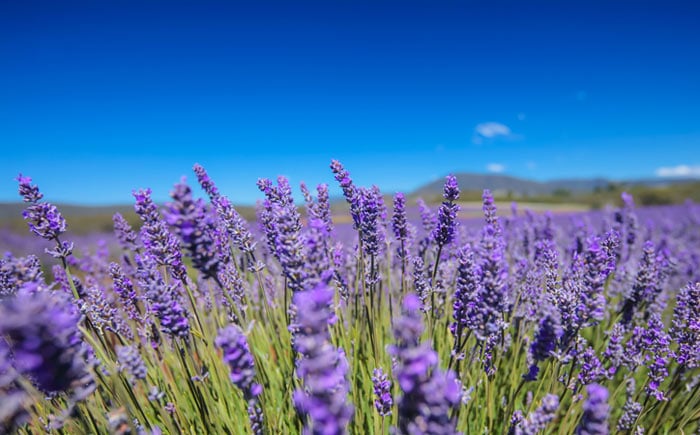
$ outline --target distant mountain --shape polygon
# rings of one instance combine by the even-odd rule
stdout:
[[[557,192],[566,191],[572,193],[584,193],[591,192],[597,189],[604,189],[611,185],[618,186],[643,186],[658,187],[676,184],[683,184],[697,182],[697,179],[685,178],[660,178],[616,181],[603,178],[560,179],[542,182],[504,175],[492,174],[456,173],[457,180],[461,190],[466,191],[480,191],[488,188],[495,194],[511,194],[517,196],[528,196],[549,195]],[[424,185],[412,192],[411,196],[418,197],[431,197],[442,193],[444,182],[442,178]]]

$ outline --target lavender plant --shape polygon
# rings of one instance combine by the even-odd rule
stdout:
[[[298,208],[288,179],[260,180],[259,223],[247,222],[199,164],[193,170],[209,201],[179,182],[164,208],[153,200],[149,189],[134,192],[141,228],[133,228],[122,215],[114,215],[114,245],[85,250],[70,233],[70,224],[27,176],[18,177],[19,192],[27,207],[24,215],[33,236],[50,245],[50,256],[28,255],[26,246],[0,257],[0,433],[227,433],[231,434],[454,433],[696,433],[700,424],[700,207],[694,204],[653,208],[635,207],[633,198],[625,193],[622,208],[567,215],[514,211],[508,217],[500,216],[490,191],[483,192],[483,220],[469,219],[462,213],[456,177],[447,176],[442,203],[434,205],[400,193],[393,197],[393,213],[388,213],[379,188],[356,185],[341,162],[332,161],[329,181],[335,178],[350,215],[331,207],[332,187],[301,188],[305,210]]]

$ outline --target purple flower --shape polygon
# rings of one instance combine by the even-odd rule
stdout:
[[[38,186],[31,184],[33,180],[29,177],[19,174],[16,179],[19,183],[19,194],[23,197],[23,201],[29,203],[34,204],[39,202],[43,198],[43,194],[39,190]]]
[[[161,330],[174,337],[185,339],[189,337],[190,328],[187,310],[182,304],[177,284],[167,285],[157,267],[156,260],[147,254],[136,258],[138,267],[139,281],[140,285],[145,291],[145,297],[149,305],[149,311],[156,315],[160,323]]]
[[[601,246],[605,252],[608,257],[609,261],[608,268],[610,271],[615,270],[616,265],[619,261],[621,255],[619,250],[620,246],[620,233],[614,229],[612,229],[606,232],[605,238],[601,241]]]
[[[669,335],[666,333],[664,325],[659,314],[654,313],[650,317],[647,327],[642,335],[641,348],[646,354],[644,361],[648,369],[647,375],[649,379],[646,389],[648,394],[652,395],[658,400],[668,400],[668,398],[661,389],[661,385],[668,375],[668,370],[667,366],[669,362],[670,345],[671,341]]]
[[[222,349],[224,354],[223,358],[225,363],[231,368],[230,380],[242,391],[247,398],[257,397],[261,392],[261,386],[254,382],[255,372],[254,360],[249,348],[246,337],[237,325],[230,325],[220,330],[215,341],[216,345]]]
[[[311,218],[308,222],[308,227],[304,239],[305,245],[307,278],[306,279],[306,285],[311,288],[316,287],[321,281],[327,284],[333,276],[333,269],[331,265],[326,243],[330,240],[327,231],[327,226],[322,220],[315,218]]]
[[[642,405],[634,400],[634,396],[636,391],[636,384],[634,378],[629,378],[627,381],[627,386],[626,390],[627,396],[622,415],[618,421],[616,428],[620,432],[632,430],[643,408]]]
[[[596,384],[592,384],[587,387],[587,398],[583,405],[583,415],[576,432],[579,435],[607,435],[609,432],[608,420],[610,408],[607,403],[608,399],[608,390],[603,386]]]
[[[143,222],[141,230],[141,237],[146,248],[159,265],[171,266],[173,275],[179,279],[185,279],[186,275],[186,270],[182,262],[182,256],[179,244],[174,235],[168,231],[166,224],[151,197],[151,189],[132,192],[136,200],[135,210]]]
[[[609,263],[608,257],[600,245],[600,239],[596,236],[588,238],[588,246],[584,256],[584,263],[583,286],[580,296],[580,304],[577,313],[580,324],[584,326],[591,325],[596,323],[604,318],[605,310],[605,303],[604,290],[605,282],[610,272],[608,267]]]
[[[313,214],[325,224],[328,234],[332,233],[333,227],[331,209],[327,184],[322,183],[317,186],[317,202],[314,208],[315,210]]]
[[[45,251],[55,258],[60,259],[65,262],[66,258],[71,255],[73,248],[73,244],[63,241],[62,243],[59,238],[66,230],[66,222],[64,218],[53,204],[42,202],[38,202],[44,197],[39,191],[38,186],[31,184],[31,178],[20,175],[16,178],[19,183],[19,192],[25,202],[30,204],[23,212],[23,218],[28,224],[30,231],[36,235],[44,239],[56,242],[56,247],[50,250]]]
[[[539,407],[526,418],[515,424],[513,433],[516,435],[535,435],[545,430],[547,426],[556,416],[559,406],[559,397],[553,394],[547,394],[542,400],[541,406]]]
[[[140,243],[139,244],[138,236],[131,226],[119,212],[113,215],[114,232],[122,248],[128,251],[138,251]]]
[[[132,385],[138,380],[142,380],[146,379],[147,369],[141,356],[138,350],[135,346],[117,346],[116,349],[117,357],[119,365],[119,370],[127,373],[129,381]]]
[[[333,229],[330,204],[328,190],[328,186],[325,184],[319,184],[317,187],[317,200],[315,201],[305,184],[301,182],[301,187],[307,206],[307,211],[309,220],[316,219],[323,222],[326,234],[330,235]]]
[[[379,199],[373,190],[364,188],[359,190],[361,206],[360,233],[363,251],[366,256],[376,256],[379,252],[380,237],[379,228]]]
[[[510,428],[508,434],[509,435],[514,435],[516,431],[521,425],[525,418],[523,413],[521,410],[518,410],[514,411],[510,419]]]
[[[437,224],[432,233],[432,237],[440,247],[452,242],[455,237],[457,222],[457,214],[460,207],[456,203],[460,193],[457,183],[457,178],[453,175],[448,175],[445,182],[443,195],[444,200],[438,211],[438,217]]]
[[[192,261],[192,265],[207,278],[215,278],[220,266],[216,253],[214,237],[215,224],[202,199],[194,200],[191,188],[187,185],[184,178],[176,184],[170,194],[173,201],[167,205],[165,216],[166,221],[180,239],[185,250]]]
[[[391,393],[391,388],[392,384],[387,375],[381,368],[374,369],[372,379],[374,387],[375,401],[374,400],[375,407],[380,416],[384,417],[392,414],[393,400]]]
[[[282,267],[288,286],[292,292],[303,291],[306,287],[307,274],[304,268],[304,242],[301,232],[301,218],[294,204],[288,180],[284,177],[278,177],[278,187],[273,186],[270,180],[264,179],[258,180],[258,187],[267,197],[265,204],[268,222],[264,227],[269,243],[272,243],[273,252]]]
[[[417,295],[420,301],[420,310],[424,312],[430,312],[431,308],[430,303],[431,287],[426,277],[425,266],[421,257],[418,256],[413,259],[413,278],[415,294]]]
[[[71,283],[65,269],[59,265],[54,265],[52,269],[54,281],[59,287],[62,291],[68,294],[72,294]],[[77,293],[80,300],[86,296],[86,291],[82,283],[78,277],[72,276],[72,286],[75,287]]]
[[[122,269],[118,264],[113,262],[109,267],[109,272],[114,284],[114,291],[118,296],[123,308],[130,320],[140,320],[137,296],[136,292],[130,279],[124,275]]]
[[[682,288],[677,297],[677,302],[674,310],[671,330],[670,335],[674,342],[678,343],[678,347],[673,355],[680,365],[688,369],[696,368],[700,366],[700,302],[700,282],[686,285]]]
[[[223,304],[228,310],[229,317],[238,321],[234,308],[237,308],[240,312],[245,312],[247,308],[245,293],[244,283],[235,265],[228,263],[219,273],[219,280],[222,285],[222,290],[224,294],[222,301]]]
[[[196,163],[193,168],[198,180],[199,184],[209,197],[212,205],[218,217],[218,224],[212,223],[213,228],[211,234],[216,244],[223,263],[227,263],[230,258],[230,245],[225,235],[227,235],[239,249],[250,256],[250,259],[254,260],[254,255],[255,243],[245,221],[233,207],[230,201],[224,196],[220,194],[217,188],[203,167]]]
[[[220,330],[215,342],[216,346],[221,348],[223,352],[223,360],[229,367],[231,371],[230,378],[233,384],[241,390],[248,405],[248,411],[251,427],[255,434],[263,434],[263,415],[258,401],[258,397],[262,392],[262,386],[254,382],[255,372],[254,358],[251,353],[245,336],[241,330],[235,325],[230,325]]]
[[[358,190],[353,183],[349,173],[338,160],[332,160],[330,167],[343,192],[344,197],[350,206],[350,213],[353,219],[354,227],[356,230],[360,230],[361,216],[360,218],[361,208],[361,202]]]
[[[224,195],[211,199],[217,213],[219,221],[223,228],[236,246],[242,251],[253,256],[256,244],[253,237],[248,228],[246,222],[234,208],[228,199]]]
[[[428,344],[420,344],[420,337],[423,330],[421,315],[419,311],[421,303],[416,295],[410,294],[404,297],[402,316],[398,318],[394,326],[394,335],[397,343],[390,347],[390,353],[396,358],[397,364],[395,371],[402,394],[398,402],[398,428],[401,433],[412,434],[432,433],[447,434],[454,434],[456,422],[450,415],[450,410],[460,404],[461,388],[451,371],[445,373],[438,368],[438,357]]]
[[[606,375],[601,362],[598,357],[595,350],[589,346],[582,353],[579,357],[581,365],[578,377],[578,385],[587,385],[600,380]]]
[[[480,272],[479,267],[475,264],[474,253],[467,245],[458,251],[458,265],[456,286],[453,305],[453,316],[454,320],[451,326],[451,331],[455,338],[455,351],[459,351],[462,349],[457,349],[457,344],[461,344],[462,335],[467,329],[476,331],[476,334],[483,336],[485,327],[483,320],[483,313],[479,306],[480,302],[479,300],[481,292],[479,276]]]
[[[544,276],[544,281],[546,294],[549,295],[553,294],[560,290],[559,273],[558,275],[559,265],[558,253],[554,243],[550,241],[535,245],[540,253],[537,263],[537,268],[541,271]]]
[[[583,280],[583,258],[574,253],[569,267],[564,274],[561,287],[553,293],[548,295],[550,299],[556,307],[559,312],[561,319],[561,323],[564,333],[560,343],[560,349],[568,351],[573,344],[579,331],[582,326],[579,312],[584,308],[580,302],[581,297]]]
[[[23,218],[29,222],[29,226],[32,232],[40,237],[49,240],[54,240],[66,231],[66,221],[54,205],[47,203],[39,203],[28,207],[23,213]]]
[[[220,196],[219,192],[213,181],[211,179],[205,169],[200,165],[196,163],[193,167],[193,171],[194,171],[197,177],[199,183],[202,188],[207,194],[212,202]]]
[[[0,300],[10,297],[18,292],[22,290],[29,292],[35,291],[45,286],[42,269],[39,260],[36,256],[32,255],[25,257],[13,257],[10,253],[6,253],[4,257],[0,259]]]
[[[502,330],[502,314],[510,310],[510,305],[507,284],[507,266],[505,259],[504,242],[493,204],[493,198],[488,190],[484,190],[483,199],[486,224],[482,229],[481,242],[479,248],[481,252],[482,260],[479,266],[480,276],[480,290],[479,305],[484,321],[484,330],[490,334],[495,334]]]
[[[129,335],[131,332],[124,323],[123,318],[119,315],[117,311],[107,299],[103,289],[94,283],[87,286],[85,294],[81,307],[83,312],[86,313],[92,324],[100,333],[107,330],[113,331],[118,334]]]
[[[534,381],[538,372],[537,363],[545,360],[551,356],[555,350],[559,340],[563,334],[558,313],[552,308],[548,308],[540,320],[534,339],[530,345],[529,352],[529,357],[532,362],[529,373],[526,377],[527,380]]]
[[[333,299],[333,291],[323,284],[312,290],[297,292],[294,296],[294,304],[298,310],[293,328],[298,331],[294,344],[295,349],[300,355],[297,368],[297,372],[302,381],[302,388],[294,391],[294,401],[297,411],[305,418],[303,434],[341,434],[346,432],[347,427],[353,416],[353,406],[348,403],[349,384],[347,376],[349,368],[343,349],[336,349],[331,343],[330,338],[329,325],[335,321],[335,316],[330,307]]]
[[[623,323],[627,324],[631,322],[636,312],[649,307],[655,300],[660,291],[658,279],[658,268],[656,254],[652,241],[646,241],[644,245],[642,258],[637,272],[636,279],[631,292],[624,302],[621,310]]]
[[[26,375],[43,393],[75,391],[77,397],[84,397],[94,389],[93,381],[85,362],[80,333],[78,329],[79,315],[75,307],[57,293],[42,292],[31,294],[21,294],[5,301],[0,307],[0,335],[8,338],[9,349],[14,358],[14,367],[21,374]]]
[[[404,194],[400,192],[394,196],[394,201],[392,221],[392,229],[397,240],[403,244],[405,244],[408,234],[406,211],[406,202]]]
[[[605,351],[604,351],[603,355],[611,364],[609,371],[610,375],[614,374],[622,363],[625,351],[623,344],[625,330],[623,325],[619,323],[615,323],[609,332],[609,340]]]
[[[307,213],[309,217],[313,214],[312,210],[315,203],[314,199],[305,182],[302,181],[300,184],[300,188],[303,197],[306,204]]]
[[[490,190],[484,189],[482,197],[482,208],[485,218],[486,224],[488,225],[497,226],[498,224],[497,212],[493,196]]]

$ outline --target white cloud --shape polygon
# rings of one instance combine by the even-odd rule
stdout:
[[[498,173],[504,172],[506,168],[503,164],[495,163],[491,163],[486,166],[486,168],[489,172]]]
[[[492,139],[501,136],[506,136],[506,137],[511,135],[511,129],[506,125],[501,123],[495,122],[485,122],[477,125],[475,129],[476,134],[482,137]]]
[[[661,167],[656,169],[655,174],[659,177],[700,177],[700,165],[676,165],[678,166],[666,167]]]

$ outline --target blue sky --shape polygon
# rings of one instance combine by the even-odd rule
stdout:
[[[615,179],[700,174],[700,6],[695,2],[497,2],[325,1],[321,2],[91,1],[34,2],[30,0],[0,2],[0,201],[18,200],[13,179],[19,171],[34,177],[50,200],[77,203],[130,203],[132,189],[149,186],[161,200],[182,174],[194,181],[190,166],[199,161],[234,202],[251,203],[260,197],[255,187],[256,178],[287,174],[293,182],[334,182],[328,167],[331,157],[342,160],[360,184],[378,184],[384,191],[409,190],[452,171],[496,172],[536,179],[606,176]]]

